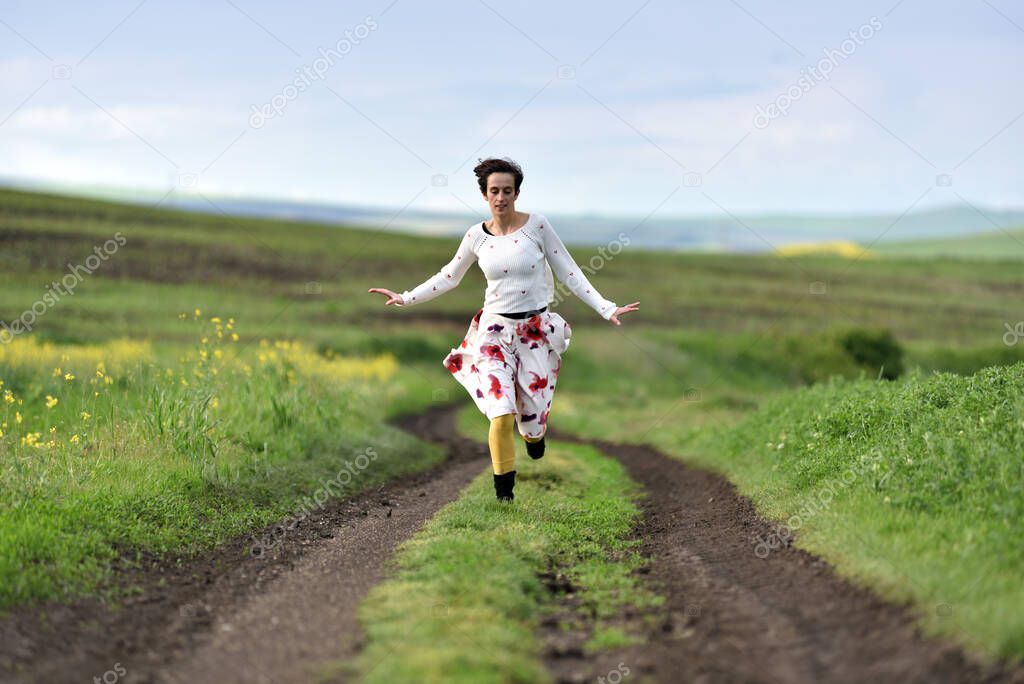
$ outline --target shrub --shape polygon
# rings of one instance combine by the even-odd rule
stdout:
[[[903,372],[903,350],[890,330],[876,330],[852,329],[839,334],[838,343],[858,366],[873,371],[878,370],[883,378],[891,380],[898,378]]]

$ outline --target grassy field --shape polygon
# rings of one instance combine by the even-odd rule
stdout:
[[[0,606],[93,592],[102,586],[113,557],[143,553],[194,553],[289,514],[338,471],[339,464],[372,447],[376,463],[332,497],[434,464],[440,453],[383,425],[389,415],[461,396],[441,362],[481,303],[484,280],[475,268],[449,296],[402,310],[365,291],[374,285],[400,291],[422,281],[450,259],[457,242],[339,227],[238,219],[0,190],[0,320],[11,322],[43,298],[48,287],[118,234],[125,243],[33,321],[32,332],[0,347],[0,430]],[[1005,344],[1004,334],[1024,317],[1024,274],[1017,260],[947,258],[671,254],[627,250],[603,264],[592,277],[604,295],[619,302],[641,301],[641,310],[615,329],[570,295],[556,305],[575,329],[551,419],[560,428],[614,440],[644,442],[726,473],[770,517],[784,522],[843,468],[876,451],[882,475],[861,476],[800,526],[798,540],[858,579],[919,605],[927,627],[955,635],[980,653],[1024,656],[1019,593],[1011,580],[1024,572],[1024,560],[1011,544],[1020,539],[1021,367],[1024,343]],[[400,556],[403,570],[380,592],[408,591],[408,580],[439,601],[456,586],[440,582],[430,552],[456,553],[463,563],[451,581],[471,582],[463,572],[485,562],[468,550],[444,547],[444,539],[478,532],[491,545],[501,539],[481,479]],[[539,558],[564,551],[565,533],[526,501],[520,523],[530,545],[499,570],[527,586]],[[628,492],[623,476],[587,450],[566,449],[552,464],[587,464],[579,477]],[[535,618],[538,605],[525,590],[498,620],[513,634]],[[605,547],[612,549],[631,513],[628,506],[593,524]],[[368,604],[366,618],[385,643],[398,627],[381,606],[380,595]],[[588,514],[573,475],[551,488],[551,496]],[[573,256],[584,265],[598,250],[576,247]],[[477,414],[473,429],[485,440],[485,421]],[[524,644],[522,672],[533,658]],[[572,563],[601,562],[598,554]]]
[[[195,553],[291,514],[307,494],[325,488],[331,497],[343,496],[388,479],[425,468],[438,460],[441,454],[381,425],[379,417],[389,403],[401,407],[407,390],[423,380],[400,368],[394,357],[326,357],[293,342],[262,343],[240,348],[232,319],[205,318],[196,310],[180,323],[197,337],[194,348],[162,349],[145,342],[124,339],[89,345],[57,345],[20,337],[0,349],[2,460],[0,472],[0,606],[90,590],[100,582],[113,558],[142,551]],[[342,458],[353,460],[363,455],[372,463],[338,479]]]
[[[465,327],[482,300],[484,279],[474,268],[455,291],[424,306],[409,309],[383,308],[365,286],[379,285],[399,290],[417,284],[450,260],[457,241],[335,227],[197,215],[75,199],[0,191],[2,320],[10,320],[43,294],[42,288],[120,230],[126,244],[58,304],[60,314],[46,317],[37,334],[58,341],[82,342],[120,336],[190,342],[176,321],[178,313],[196,308],[229,312],[257,336],[277,337],[301,334],[309,344],[359,345],[366,329],[386,337],[427,315],[434,331],[438,320],[451,322],[445,333]],[[1010,303],[1021,290],[1019,263],[995,262],[852,259],[830,256],[693,255],[624,250],[595,270],[604,292],[616,300],[641,300],[644,309],[633,328],[668,328],[707,333],[712,340],[722,333],[802,334],[840,325],[889,328],[902,342],[939,341],[950,347],[999,344]],[[559,286],[560,310],[577,324],[595,327],[608,325]],[[582,266],[598,255],[594,249],[577,249],[574,255]]]
[[[877,246],[877,250],[880,254],[890,256],[932,258],[987,259],[1003,261],[1024,261],[1024,229],[1015,226],[965,237],[883,243]]]

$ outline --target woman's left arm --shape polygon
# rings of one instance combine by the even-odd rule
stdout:
[[[604,298],[590,282],[566,248],[546,217],[541,216],[539,230],[542,240],[546,258],[553,271],[560,281],[566,284],[573,293],[601,315],[607,321],[620,308],[612,301]]]

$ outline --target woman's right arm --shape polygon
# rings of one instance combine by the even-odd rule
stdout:
[[[464,236],[456,253],[450,262],[428,279],[412,289],[400,293],[402,300],[402,306],[410,306],[423,303],[435,298],[456,287],[477,258],[473,248],[475,240],[471,228]]]

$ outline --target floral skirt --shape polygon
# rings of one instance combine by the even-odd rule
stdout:
[[[459,347],[451,350],[442,363],[466,389],[482,413],[489,419],[511,413],[516,415],[519,433],[525,437],[536,438],[544,434],[561,365],[561,356],[569,346],[572,328],[558,312],[546,311],[524,319],[515,319],[484,312],[482,308],[473,317],[467,332]]]

